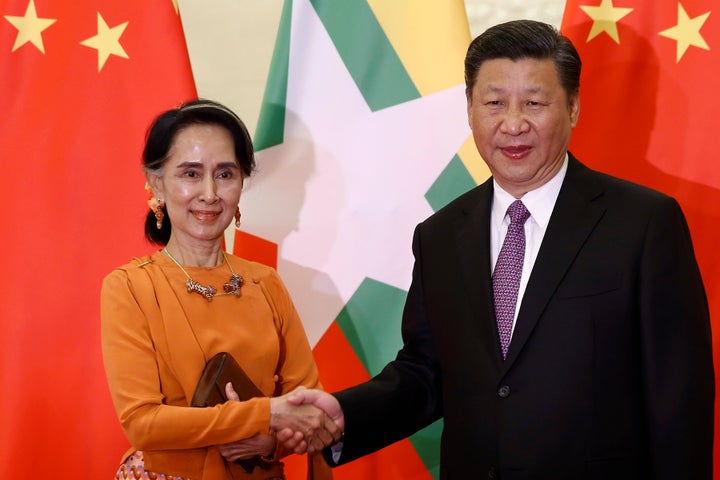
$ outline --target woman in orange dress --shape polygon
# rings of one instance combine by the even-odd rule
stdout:
[[[121,425],[131,445],[115,478],[161,478],[191,480],[284,479],[282,457],[289,454],[273,435],[284,428],[305,432],[309,445],[312,438],[339,437],[339,430],[326,415],[313,407],[301,412],[287,403],[283,395],[301,386],[310,388],[319,387],[318,373],[301,321],[279,276],[272,268],[225,253],[222,249],[223,233],[232,221],[240,222],[238,205],[244,180],[252,173],[255,164],[251,140],[243,122],[228,108],[212,101],[198,100],[160,114],[149,129],[143,154],[144,171],[152,197],[145,227],[146,239],[162,247],[155,254],[135,259],[111,272],[104,280],[101,297],[103,357],[111,393]],[[264,396],[241,400],[231,387],[226,391],[229,401],[206,408],[189,406],[206,361],[219,352],[229,352]],[[322,479],[332,477],[320,454],[309,456],[309,478]],[[238,460],[253,461],[257,466],[239,465]]]

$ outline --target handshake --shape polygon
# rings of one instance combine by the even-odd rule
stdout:
[[[270,402],[271,415],[270,422],[270,428],[277,438],[288,450],[298,454],[308,453],[312,454],[338,442],[342,437],[344,429],[344,416],[341,408],[336,398],[327,392],[299,387],[291,392],[279,397],[271,397]]]
[[[331,395],[323,391],[299,387],[291,392],[279,397],[270,397],[270,431],[266,434],[257,434],[251,437],[218,446],[221,455],[230,461],[249,461],[253,465],[253,460],[259,458],[261,463],[271,461],[267,458],[275,456],[277,443],[281,444],[283,451],[280,458],[292,452],[298,454],[319,452],[326,447],[338,442],[342,438],[344,427],[344,416],[338,401]],[[236,401],[241,400],[230,382],[225,385],[226,399]],[[246,471],[251,472],[255,466],[251,466]]]

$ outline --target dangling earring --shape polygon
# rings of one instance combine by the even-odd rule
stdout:
[[[241,223],[240,221],[241,217],[241,213],[238,206],[235,213],[235,224],[236,228],[240,228]]]
[[[149,193],[151,197],[147,201],[149,207],[154,214],[156,219],[156,227],[159,231],[162,227],[162,223],[164,218],[164,212],[162,211],[163,203],[162,199],[155,197],[153,193],[152,189],[146,181],[145,187],[145,191]]]
[[[163,205],[163,203],[161,199],[153,199],[157,202],[157,207],[153,210],[156,220],[156,228],[159,230],[163,229],[162,228],[162,223],[165,215],[162,209]]]

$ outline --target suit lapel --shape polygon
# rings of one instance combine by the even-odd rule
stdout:
[[[585,167],[571,156],[566,175],[564,180],[520,306],[520,310],[505,364],[506,369],[510,367],[529,338],[535,326],[572,262],[605,211],[604,204],[601,200],[602,188],[593,176],[593,172]]]
[[[471,197],[463,210],[456,239],[458,254],[458,260],[462,273],[467,296],[473,313],[472,318],[473,324],[467,327],[471,329],[477,329],[483,345],[479,346],[483,350],[492,352],[491,357],[496,360],[497,368],[501,368],[502,362],[493,304],[490,258],[490,216],[493,193],[493,184],[491,178],[477,188],[476,194]]]

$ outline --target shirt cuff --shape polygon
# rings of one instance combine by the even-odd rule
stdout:
[[[331,446],[330,448],[332,456],[332,458],[335,464],[339,463],[342,452],[344,442],[342,440],[337,443]]]

